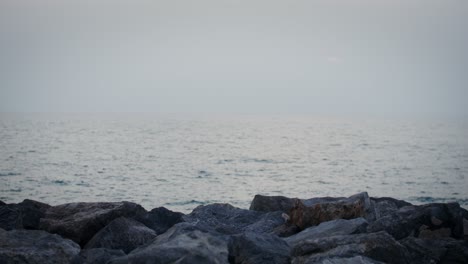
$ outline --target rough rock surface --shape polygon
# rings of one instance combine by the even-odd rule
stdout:
[[[86,244],[85,249],[98,248],[118,249],[122,250],[126,253],[128,253],[139,246],[147,243],[156,237],[156,233],[151,229],[136,220],[121,217],[114,220],[101,230]]]
[[[459,205],[455,203],[443,204],[434,203],[420,206],[405,206],[396,211],[376,220],[368,225],[368,232],[375,232],[384,230],[393,236],[398,240],[409,236],[422,237],[446,237],[463,238],[463,220]]]
[[[249,210],[265,212],[272,212],[276,211],[289,212],[295,205],[298,198],[290,198],[282,196],[272,196],[256,195],[251,203]]]
[[[320,224],[320,223],[336,219],[351,219],[361,217],[371,220],[376,219],[371,204],[370,199],[367,193],[360,193],[347,198],[339,198],[335,199],[327,198],[311,199],[303,201],[297,200],[295,206],[289,211],[290,222],[302,229]]]
[[[50,234],[46,232],[38,230],[15,230],[7,231],[0,228],[0,263],[5,264],[21,263],[30,264],[39,264],[48,263],[55,264],[70,263],[73,257],[79,253],[80,249],[79,245],[70,240],[62,238],[58,235]]]
[[[164,207],[159,207],[153,209],[145,214],[141,217],[137,219],[139,221],[155,231],[157,234],[161,234],[165,232],[174,225],[178,223],[183,222],[183,214],[179,212],[174,212]]]
[[[129,263],[136,264],[164,264],[168,263],[189,264],[201,264],[205,263],[210,264],[215,264],[228,263],[227,237],[202,231],[193,225],[186,223],[182,223],[174,226],[165,233],[159,236],[151,243],[143,246],[136,249],[126,256],[114,259],[109,262],[111,264],[125,264]]]
[[[46,210],[51,207],[46,204],[31,200],[26,199],[22,202],[17,204],[8,204],[0,205],[0,227],[6,230],[21,229],[39,229],[39,224],[40,218],[44,217]]]
[[[405,201],[396,199],[389,197],[385,197],[377,198],[371,197],[370,200],[371,200],[371,204],[374,210],[375,218],[376,219],[378,219],[392,213],[405,206],[411,206],[412,204]]]
[[[409,237],[399,241],[403,245],[407,248],[410,255],[411,263],[423,264],[428,263],[468,263],[468,241],[456,240],[451,238],[443,239],[422,239],[413,237]]]
[[[370,259],[387,263],[408,263],[408,253],[405,247],[400,244],[391,236],[385,232],[378,232],[378,233],[335,236],[316,239],[307,239],[299,243],[292,249],[293,263],[314,263],[334,258],[347,258],[357,256],[364,256]]]
[[[70,203],[51,207],[47,210],[44,218],[40,219],[40,228],[48,232],[59,234],[74,241],[83,246],[101,229],[115,219],[122,216],[131,218],[145,214],[146,210],[138,204],[127,202],[117,202],[115,203]]]
[[[290,248],[286,242],[274,235],[253,233],[251,232],[247,232],[242,234],[233,236],[230,239],[228,244],[229,254],[229,262],[236,264],[261,264],[265,263],[280,264],[285,264],[290,263]]]
[[[192,213],[184,216],[184,220],[190,223],[192,223],[204,229],[209,229],[224,234],[237,234],[248,231],[259,233],[268,233],[273,232],[275,228],[282,225],[285,221],[282,216],[282,212],[274,212],[266,213],[242,209],[234,207],[228,204],[210,204],[212,205],[200,206],[194,209]]]
[[[340,235],[348,235],[361,233],[365,232],[367,227],[368,223],[365,219],[361,218],[349,219],[351,220],[339,219],[321,223],[317,226],[310,227],[304,230],[299,233],[284,239],[288,244],[293,247],[297,245],[303,241],[307,239],[316,239]]]
[[[126,255],[122,250],[109,249],[105,248],[94,248],[90,249],[86,249],[81,251],[79,255],[77,255],[72,259],[71,264],[91,264],[106,263],[110,260],[115,258],[122,257]]]

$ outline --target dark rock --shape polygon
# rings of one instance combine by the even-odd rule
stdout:
[[[6,205],[6,203],[0,200],[0,206],[5,205]]]
[[[140,246],[150,241],[156,237],[156,233],[151,229],[136,220],[121,217],[114,220],[101,230],[86,244],[85,249],[97,248],[120,249],[127,253]]]
[[[288,237],[298,233],[302,230],[301,229],[295,225],[289,223],[285,223],[273,229],[273,231],[269,233],[276,235],[280,237]]]
[[[272,212],[276,211],[289,212],[294,206],[299,199],[295,198],[289,198],[282,196],[270,196],[256,195],[250,205],[250,210],[266,212]]]
[[[236,264],[257,264],[270,263],[275,264],[290,263],[290,248],[286,242],[274,235],[266,234],[260,234],[249,232],[247,232],[240,235],[236,235],[231,237],[228,244],[229,254],[229,262]]]
[[[90,249],[86,249],[81,251],[79,255],[77,255],[72,259],[71,264],[93,264],[102,263],[102,264],[106,263],[110,260],[115,258],[122,257],[126,255],[122,250],[109,249],[105,248],[94,248]]]
[[[422,239],[413,237],[409,237],[399,241],[403,245],[407,248],[410,256],[410,262],[418,264],[433,263],[468,263],[468,243],[467,241],[451,239],[452,238],[444,239]]]
[[[299,233],[284,239],[292,248],[303,241],[307,239],[316,239],[340,235],[348,235],[361,233],[366,232],[366,228],[368,223],[365,219],[361,218],[357,218],[348,220],[339,219],[321,223],[317,226],[310,227],[304,230]]]
[[[354,256],[352,257],[346,257],[340,258],[342,257],[328,258],[324,258],[319,260],[315,262],[312,263],[317,264],[385,264],[382,262],[373,260],[369,258],[362,256]]]
[[[266,213],[242,209],[234,207],[228,204],[211,204],[204,206],[200,206],[196,208],[189,214],[183,217],[186,222],[192,223],[201,228],[224,234],[237,234],[248,231],[259,233],[268,233],[273,232],[274,229],[283,224],[285,221],[282,217],[282,212],[274,212]]]
[[[448,204],[430,204],[418,206],[406,206],[401,208],[396,211],[376,220],[375,222],[370,223],[367,229],[368,232],[375,232],[384,230],[390,234],[398,240],[409,236],[433,238],[438,237],[446,237],[463,238],[463,223],[460,208],[457,203],[450,203]]]
[[[293,263],[323,263],[325,259],[344,258],[348,258],[356,256],[363,256],[373,260],[388,263],[408,263],[408,253],[406,248],[396,241],[387,232],[378,232],[378,233],[350,235],[327,237],[316,239],[307,239],[302,241],[292,248]]]
[[[411,206],[412,204],[402,200],[398,200],[393,198],[388,197],[384,197],[380,198],[371,197],[370,199],[373,207],[375,211],[375,218],[378,219],[392,213],[405,206]]]
[[[5,230],[22,229],[23,228],[22,215],[20,210],[14,205],[8,205],[1,205],[0,208],[0,228],[4,229]]]
[[[147,212],[138,204],[127,202],[117,202],[115,203],[72,203],[55,206],[48,209],[44,218],[40,219],[40,228],[51,233],[57,233],[78,243],[83,246],[101,229],[118,217],[125,217],[132,218],[139,217]]]
[[[184,221],[182,217],[184,214],[178,212],[174,212],[163,207],[158,207],[160,208],[155,208],[142,216],[142,217],[138,218],[137,220],[144,224],[148,227],[154,230],[157,234],[161,234],[165,232],[174,225]]]
[[[296,225],[302,229],[320,224],[320,223],[337,219],[351,219],[361,217],[371,220],[375,219],[375,217],[368,194],[366,193],[360,193],[347,198],[329,198],[311,199],[304,201],[297,200],[295,206],[290,210],[289,214],[291,223]]]
[[[55,263],[59,264],[66,263],[70,263],[71,259],[80,252],[80,247],[72,241],[40,230],[16,230],[6,231],[0,228],[0,263],[4,264],[23,263],[32,263],[36,264],[49,263]]]
[[[0,227],[6,230],[19,229],[39,229],[39,224],[40,218],[44,217],[46,211],[50,206],[50,205],[27,199],[22,202],[17,204],[10,204],[0,205]]]
[[[114,259],[109,262],[111,264],[162,264],[171,263],[186,264],[211,263],[215,264],[228,263],[227,237],[214,233],[205,232],[194,225],[187,223],[181,223],[174,226],[163,234],[157,237],[150,243],[135,249],[126,256]]]

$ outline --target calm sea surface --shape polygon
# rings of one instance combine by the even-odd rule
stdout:
[[[0,201],[17,202],[27,198],[54,204],[82,201],[133,201],[149,209],[159,206],[186,212],[203,203],[226,202],[246,209],[255,194],[279,195],[304,198],[320,196],[348,196],[365,190],[372,196],[390,196],[416,203],[458,201],[463,207],[468,208],[468,123],[455,120],[445,121],[428,121],[328,118],[297,116],[255,116],[243,115],[233,116],[110,114],[53,114],[0,114]]]

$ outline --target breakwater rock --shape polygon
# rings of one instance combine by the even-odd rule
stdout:
[[[264,263],[468,263],[468,212],[456,203],[415,205],[397,199],[369,197],[367,193],[361,193],[348,197],[322,197],[305,199],[255,195],[249,210],[234,207],[228,204],[215,204],[201,205],[186,215],[160,207],[147,211],[139,205],[131,202],[100,203],[72,203],[53,206],[27,199],[19,204],[7,204],[0,201],[0,263],[71,263],[75,264],[94,263],[221,263],[251,264]]]

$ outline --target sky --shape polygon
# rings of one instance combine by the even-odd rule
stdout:
[[[468,116],[468,1],[464,0],[284,0],[200,0],[134,1],[108,0],[82,1],[60,0],[1,0],[0,5],[0,112],[162,112],[267,113],[360,114],[451,116]]]

